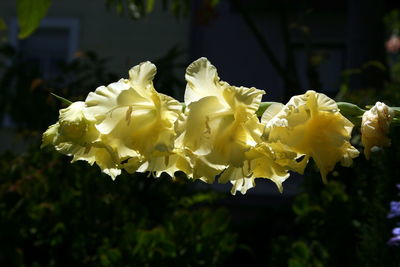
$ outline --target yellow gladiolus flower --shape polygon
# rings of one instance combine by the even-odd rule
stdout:
[[[264,91],[254,88],[236,87],[220,80],[215,67],[205,58],[200,58],[194,62],[187,68],[185,77],[187,81],[187,85],[185,93],[185,118],[183,130],[176,142],[176,147],[180,149],[188,159],[193,169],[192,177],[201,179],[207,182],[213,182],[215,177],[229,166],[242,167],[245,160],[245,152],[257,144],[257,139],[262,135],[262,127],[255,114],[259,106]]]
[[[300,172],[304,170],[307,161],[303,159],[297,163],[298,155],[279,142],[271,143],[261,142],[255,147],[250,149],[246,154],[246,162],[242,168],[229,167],[223,172],[219,179],[221,183],[230,180],[233,185],[231,193],[235,195],[235,191],[240,191],[243,195],[249,189],[255,186],[255,178],[261,178],[268,179],[275,183],[280,193],[283,193],[283,188],[282,184],[289,176],[289,170]]]
[[[168,96],[158,93],[154,88],[153,83],[153,79],[156,73],[156,68],[151,62],[145,62],[132,68],[129,72],[129,79],[122,79],[107,86],[102,86],[96,89],[96,91],[89,94],[85,101],[87,107],[84,112],[87,117],[95,121],[95,126],[102,136],[102,141],[110,147],[117,155],[121,161],[128,161],[124,166],[132,173],[141,166],[145,161],[154,157],[168,156],[173,152],[175,136],[174,124],[181,112],[182,107],[179,102]]]
[[[364,154],[367,159],[371,158],[370,157],[371,148],[375,146],[382,147],[390,146],[391,141],[387,136],[392,119],[394,114],[393,110],[382,102],[377,102],[372,108],[364,113],[362,117],[361,134],[361,140],[364,147]]]
[[[95,163],[100,167],[102,171],[114,178],[121,173],[117,163],[110,152],[107,147],[99,142],[101,136],[95,127],[94,122],[89,120],[84,116],[83,112],[86,107],[84,102],[79,101],[72,103],[69,107],[60,110],[59,121],[55,124],[50,126],[47,131],[43,134],[42,147],[49,145],[53,145],[58,152],[68,155],[73,156],[72,162],[79,160],[85,160],[91,164]]]
[[[325,95],[314,91],[307,91],[305,94],[292,97],[286,105],[273,106],[266,110],[261,121],[266,125],[264,134],[268,142],[280,142],[299,155],[304,155],[306,160],[312,157],[319,169],[324,182],[326,182],[326,175],[333,170],[336,163],[340,161],[344,166],[348,166],[352,164],[352,158],[357,157],[359,153],[349,142],[353,125],[350,121],[340,114],[336,102]]]

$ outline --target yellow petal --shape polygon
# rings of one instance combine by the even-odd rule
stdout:
[[[261,118],[261,123],[265,125],[266,124],[278,114],[278,113],[286,106],[280,103],[273,103],[265,110]]]
[[[101,86],[96,89],[95,92],[90,92],[86,98],[85,102],[88,108],[84,111],[84,115],[90,120],[96,120],[101,121],[108,116],[112,116],[112,113],[118,105],[118,97],[124,90],[128,90],[131,86],[126,82],[121,80],[118,82],[109,84],[108,86]]]
[[[351,137],[352,123],[339,113],[336,103],[331,99],[324,95],[311,91],[307,91],[304,95],[294,96],[274,117],[270,118],[266,125],[265,134],[269,142],[280,142],[299,155],[305,155],[313,158],[321,172],[322,179],[326,182],[326,175],[333,170],[336,163],[340,161],[346,165],[351,164],[353,158],[359,154],[356,149],[352,147],[349,141]]]
[[[256,186],[254,178],[241,178],[243,179],[233,180],[231,181],[232,185],[231,192],[232,196],[236,194],[236,191],[240,191],[243,194],[245,194],[249,189],[254,187]]]
[[[258,109],[261,102],[262,96],[265,92],[262,90],[257,89],[253,87],[250,88],[244,87],[226,86],[223,91],[223,99],[228,105],[231,109],[235,110],[238,108],[243,108],[247,115],[252,115],[256,113]]]
[[[213,139],[217,133],[217,127],[225,126],[226,124],[224,117],[229,116],[229,111],[227,112],[224,106],[219,102],[217,98],[213,96],[203,98],[196,102],[191,103],[186,109],[187,114],[186,123],[186,130],[183,134],[184,138],[183,145],[197,155],[205,155],[211,152],[213,148]],[[233,120],[233,115],[231,117]]]
[[[133,88],[144,96],[148,93],[147,92],[152,90],[153,88],[153,80],[155,76],[156,72],[156,66],[147,60],[146,62],[140,63],[139,65],[135,66],[129,70],[129,82],[131,86]]]
[[[207,183],[213,183],[215,179],[215,177],[221,173],[227,166],[222,164],[216,164],[211,162],[204,156],[198,156],[196,157],[192,157],[193,173],[193,179],[199,179]]]
[[[263,128],[255,114],[260,104],[263,91],[255,88],[236,87],[220,80],[214,66],[205,58],[200,58],[189,66],[186,72],[187,85],[185,95],[186,110],[184,115],[177,125],[177,131],[179,135],[175,144],[182,151],[187,151],[183,156],[189,158],[193,168],[193,177],[209,182],[213,182],[215,177],[230,165],[234,168],[241,168],[246,158],[244,153],[259,142]]]
[[[118,168],[118,164],[115,161],[112,156],[106,148],[91,147],[90,149],[81,148],[81,149],[77,151],[72,155],[74,156],[72,162],[80,160],[86,161],[90,164],[96,163],[100,168],[103,172],[110,176],[114,180],[122,171]]]
[[[55,145],[59,142],[56,142],[57,137],[58,137],[59,128],[59,124],[57,121],[57,123],[50,126],[48,128],[43,134],[42,137],[42,143],[41,148],[42,148],[49,145]]]
[[[282,161],[283,154],[278,155],[278,149],[274,150],[266,143],[260,143],[257,147],[249,151],[247,155],[249,159],[250,164],[249,165],[253,177],[264,178],[272,180],[276,185],[281,193],[283,189],[282,184],[289,176],[288,172],[291,168],[290,164],[296,164],[295,155],[291,154],[291,158],[286,158],[287,155],[283,158],[287,161]],[[282,162],[278,162],[279,159]]]
[[[202,57],[189,65],[186,71],[185,77],[187,84],[184,97],[184,101],[186,105],[199,100],[204,97],[215,96],[218,98],[222,98],[223,88],[228,85],[222,82],[221,82],[216,69],[208,60],[207,58]]]
[[[181,171],[188,175],[190,179],[192,176],[192,167],[187,159],[178,154],[173,154],[173,155],[162,157],[154,157],[150,159],[146,162],[140,166],[139,171],[144,172],[150,171],[148,172],[154,173],[155,177],[160,177],[162,173],[167,173],[170,177],[174,178],[176,172]]]
[[[123,79],[106,87],[99,87],[94,93],[90,93],[86,100],[87,109],[85,111],[85,115],[96,120],[96,127],[102,135],[102,139],[117,153],[119,158],[123,159],[136,158],[138,153],[144,157],[161,156],[169,155],[173,149],[175,135],[174,124],[182,110],[179,102],[168,96],[157,93],[153,86],[153,79],[156,72],[155,66],[149,62],[145,62],[132,68],[129,73],[130,77],[129,80]]]

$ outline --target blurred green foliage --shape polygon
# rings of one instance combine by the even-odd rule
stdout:
[[[0,32],[6,30],[7,28],[7,26],[3,19],[3,18],[0,17]]]
[[[385,24],[387,30],[389,34],[393,33],[398,34],[400,33],[400,10],[398,9],[394,9],[396,10],[393,10],[384,16],[383,20]]]
[[[45,16],[51,4],[51,0],[17,0],[16,5],[18,21],[20,31],[18,37],[22,39],[27,37],[39,26],[40,22]]]
[[[303,192],[295,198],[292,208],[295,215],[291,233],[277,237],[271,241],[271,251],[270,266],[399,266],[400,256],[398,249],[387,245],[393,223],[387,220],[388,204],[396,194],[394,185],[400,175],[396,160],[400,155],[400,142],[394,139],[393,148],[379,151],[374,153],[374,157],[369,161],[362,158],[358,158],[351,169],[336,167],[336,171],[331,176],[327,185],[323,185],[318,174],[311,168],[307,170],[304,179]],[[398,135],[400,131],[394,131],[393,136]]]
[[[220,197],[217,193],[203,192],[194,192],[189,189],[187,181],[183,182],[179,179],[175,181],[165,177],[158,179],[148,178],[141,174],[131,175],[123,175],[114,181],[99,172],[100,170],[83,163],[70,164],[67,157],[54,152],[40,151],[35,147],[22,156],[16,156],[9,153],[2,155],[0,159],[0,266],[74,266],[78,265],[101,266],[210,266],[221,265],[236,248],[236,234],[231,231],[230,217],[227,211],[212,204]]]

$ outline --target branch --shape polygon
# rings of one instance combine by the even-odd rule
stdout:
[[[263,51],[268,58],[275,69],[287,85],[291,85],[292,81],[288,75],[287,75],[286,71],[281,65],[275,56],[269,45],[263,35],[257,27],[254,22],[246,12],[240,5],[237,0],[231,0],[231,2],[234,8],[236,8],[242,17],[244,21],[253,34],[260,46]]]

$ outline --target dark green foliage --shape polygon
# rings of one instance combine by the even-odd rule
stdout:
[[[90,266],[194,266],[203,265],[212,266],[219,265],[235,250],[236,236],[230,229],[230,219],[227,211],[212,204],[218,197],[216,193],[192,192],[188,189],[187,182],[175,181],[165,177],[158,179],[148,178],[144,175],[122,175],[113,181],[98,169],[81,162],[70,164],[67,157],[54,152],[40,151],[36,148],[22,156],[16,156],[9,154],[2,155],[0,161],[0,266],[75,266],[84,264]]]
[[[387,243],[391,235],[391,230],[395,225],[395,220],[388,220],[389,202],[396,199],[397,191],[395,185],[399,183],[400,171],[399,165],[400,151],[399,130],[397,126],[393,126],[390,131],[391,147],[374,151],[370,160],[366,160],[362,152],[359,129],[354,129],[352,142],[361,152],[359,157],[355,159],[351,168],[336,166],[335,170],[328,178],[328,184],[324,185],[316,168],[310,164],[304,178],[303,192],[295,198],[292,208],[296,219],[293,223],[293,232],[276,238],[271,241],[272,254],[269,262],[271,266],[400,266],[400,255],[398,247],[390,247]],[[386,84],[385,88],[380,91],[374,90],[347,92],[344,96],[352,102],[364,107],[365,103],[373,104],[380,99],[391,105],[398,105],[400,98],[397,88],[399,84],[394,81]]]
[[[387,266],[398,266],[400,262],[400,256],[396,249],[388,246],[392,224],[386,217],[388,212],[389,202],[395,195],[394,185],[399,174],[395,174],[398,170],[397,163],[389,158],[394,150],[381,152],[382,161],[375,159],[369,162],[363,159],[357,159],[352,169],[337,167],[336,177],[331,176],[327,185],[323,185],[318,174],[310,169],[305,176],[304,192],[296,197],[293,208],[296,218],[293,225],[293,231],[291,236],[282,236],[272,241],[272,256],[270,260],[271,266]]]

